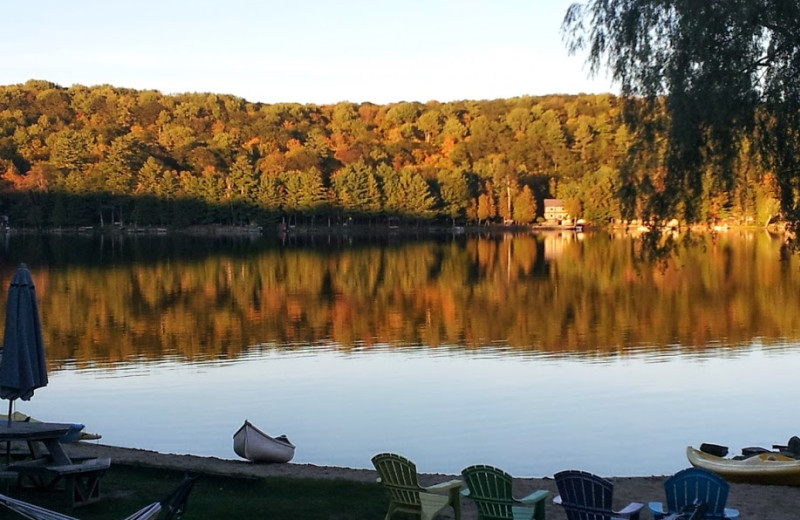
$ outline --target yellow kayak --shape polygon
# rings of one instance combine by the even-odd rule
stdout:
[[[789,457],[776,453],[761,453],[745,459],[739,460],[721,457],[704,452],[689,446],[686,451],[688,460],[693,466],[698,467],[714,472],[730,482],[775,485],[800,486],[800,460]]]

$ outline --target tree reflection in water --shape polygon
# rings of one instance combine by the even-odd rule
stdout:
[[[289,350],[299,345],[332,344],[343,350],[373,345],[420,346],[454,345],[470,350],[500,343],[514,350],[563,355],[607,356],[633,350],[654,353],[746,345],[755,339],[767,344],[796,339],[800,328],[800,275],[796,256],[781,261],[780,242],[760,231],[700,236],[679,243],[664,257],[643,258],[637,238],[571,233],[430,240],[395,244],[327,245],[281,247],[274,244],[240,240],[204,240],[169,237],[104,238],[13,236],[3,256],[0,282],[5,286],[19,261],[29,264],[37,286],[49,359],[54,369],[66,358],[82,363],[113,363],[132,358],[158,359],[167,355],[191,360],[236,358],[249,346],[267,342]]]
[[[232,457],[229,438],[245,417],[274,433],[287,433],[298,446],[296,462],[368,467],[371,454],[392,449],[409,454],[423,471],[457,471],[472,463],[493,463],[521,476],[540,476],[571,467],[612,475],[669,474],[687,465],[682,451],[687,443],[720,442],[734,447],[786,441],[793,415],[780,413],[781,393],[792,373],[779,368],[797,356],[800,280],[797,256],[782,257],[780,243],[762,232],[733,232],[678,241],[656,258],[643,254],[641,240],[598,233],[453,238],[403,242],[373,240],[351,245],[317,238],[313,244],[280,245],[259,240],[203,240],[174,237],[9,237],[0,260],[0,282],[5,287],[19,262],[29,264],[36,284],[53,384],[27,411],[48,420],[79,421],[103,435],[103,442],[157,450]],[[755,408],[771,421],[742,421],[740,413]]]

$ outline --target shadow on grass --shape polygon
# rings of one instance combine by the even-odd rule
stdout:
[[[283,478],[247,479],[200,475],[188,500],[188,505],[183,520],[262,519],[267,520],[296,519],[355,520],[384,518],[388,505],[385,491],[378,483],[366,483],[343,480],[322,480]],[[84,520],[121,520],[148,504],[161,499],[178,485],[184,477],[181,472],[119,465],[114,465],[102,479],[101,501],[73,510],[66,503],[65,491],[60,490],[21,489],[12,484],[4,492],[10,496]],[[0,519],[22,518],[0,507]]]

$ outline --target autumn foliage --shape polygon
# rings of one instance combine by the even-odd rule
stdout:
[[[619,200],[621,167],[629,165],[632,137],[620,118],[620,100],[612,95],[553,96],[439,103],[404,102],[385,105],[342,103],[330,106],[252,103],[233,96],[208,93],[165,94],[104,86],[65,88],[49,82],[32,80],[24,84],[0,87],[0,211],[16,227],[42,228],[118,224],[136,226],[183,226],[208,223],[239,225],[281,220],[291,223],[338,225],[355,221],[368,224],[437,221],[454,225],[512,222],[525,225],[542,217],[544,198],[566,199],[573,214],[598,224],[625,218],[641,218],[649,214],[644,204],[624,209]],[[703,222],[729,218],[762,222],[775,215],[774,182],[742,158],[737,171],[741,179],[733,192],[708,184],[696,213]],[[642,179],[658,179],[653,157],[640,157],[634,169]],[[653,181],[652,190],[669,189]]]

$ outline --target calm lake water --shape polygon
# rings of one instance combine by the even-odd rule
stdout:
[[[657,253],[635,237],[575,233],[489,237],[448,236],[433,240],[315,238],[282,243],[259,239],[205,239],[174,237],[57,237],[7,236],[0,247],[0,303],[4,307],[9,280],[20,261],[28,263],[37,286],[51,383],[16,408],[40,419],[79,422],[103,436],[102,443],[171,452],[234,458],[231,436],[246,418],[272,434],[286,433],[298,447],[294,462],[368,468],[373,454],[392,450],[413,459],[421,471],[456,473],[469,464],[490,463],[518,476],[548,476],[562,469],[582,469],[605,475],[667,475],[687,466],[684,447],[706,441],[740,447],[782,443],[798,432],[796,418],[786,407],[797,391],[800,326],[800,261],[764,231],[752,231],[680,238]]]

